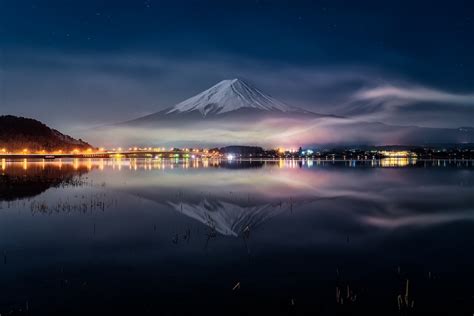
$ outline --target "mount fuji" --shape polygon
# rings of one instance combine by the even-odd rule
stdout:
[[[252,109],[264,111],[291,112],[304,112],[304,110],[289,106],[267,95],[240,79],[233,79],[231,80],[223,80],[207,90],[176,105],[166,111],[166,114],[183,113],[187,112],[198,111],[204,116],[215,114],[217,115],[242,109]]]
[[[286,104],[268,95],[241,79],[222,80],[208,89],[180,103],[149,115],[102,128],[100,133],[94,133],[96,142],[111,146],[127,144],[144,145],[199,146],[258,145],[266,148],[273,146],[290,148],[307,145],[334,145],[359,144],[382,145],[392,144],[407,145],[417,145],[433,143],[474,143],[474,128],[433,128],[414,126],[397,126],[376,122],[365,121],[355,118],[321,114]],[[108,143],[112,138],[115,143]]]
[[[225,118],[252,120],[256,120],[263,117],[315,117],[334,117],[334,116],[319,114],[300,108],[288,105],[259,90],[243,80],[239,79],[231,79],[222,81],[208,89],[182,102],[150,115],[123,123],[129,125],[147,125],[156,122],[163,123],[178,120],[219,120]]]

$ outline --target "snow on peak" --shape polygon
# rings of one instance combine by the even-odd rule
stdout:
[[[194,111],[198,111],[204,116],[211,114],[220,114],[233,111],[244,108],[251,108],[266,111],[271,111],[288,112],[298,110],[289,106],[269,96],[242,80],[238,79],[231,79],[229,80],[223,80],[210,88],[174,106],[166,112],[167,114],[189,112]]]

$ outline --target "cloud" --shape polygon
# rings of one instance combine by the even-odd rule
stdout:
[[[123,52],[119,54],[100,54],[68,53],[39,51],[32,53],[15,51],[7,52],[3,56],[2,83],[0,101],[1,112],[37,118],[65,132],[77,135],[92,126],[123,121],[153,113],[191,97],[221,80],[238,77],[243,78],[281,101],[320,113],[356,117],[360,120],[379,121],[393,124],[454,127],[470,125],[474,118],[474,111],[464,106],[474,104],[474,95],[451,93],[422,85],[385,70],[363,65],[314,65],[302,66],[217,53],[185,59],[177,57],[131,52]],[[422,106],[428,102],[437,103],[437,107]]]
[[[428,88],[418,87],[405,88],[387,85],[358,92],[355,96],[356,99],[361,100],[376,100],[386,102],[389,104],[394,101],[400,101],[394,103],[397,105],[404,105],[419,102],[432,102],[458,104],[474,104],[474,94],[457,94]]]
[[[224,79],[239,77],[249,81],[262,90],[287,103],[324,113],[332,113],[335,104],[343,102],[353,91],[370,83],[374,84],[379,75],[376,70],[357,66],[334,67],[320,66],[303,67],[281,63],[263,61],[224,54],[213,54],[187,59],[151,54],[128,52],[117,54],[82,54],[38,51],[33,54],[26,52],[7,53],[3,56],[4,84],[4,94],[0,102],[9,110],[18,114],[33,116],[64,127],[85,125],[86,126],[127,120],[157,111],[182,101]]]

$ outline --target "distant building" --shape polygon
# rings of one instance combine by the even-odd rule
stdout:
[[[383,157],[394,158],[409,158],[416,157],[417,155],[417,154],[410,151],[403,150],[401,151],[381,151],[380,153]]]

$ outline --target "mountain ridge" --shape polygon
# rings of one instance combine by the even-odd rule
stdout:
[[[86,149],[93,147],[80,139],[73,138],[47,126],[46,124],[34,119],[9,115],[2,115],[0,118],[0,148],[4,148],[9,151],[19,151],[26,148],[31,151],[48,150],[46,151],[61,150]]]
[[[318,117],[339,117],[334,115],[329,115],[317,113],[304,109],[286,104],[265,93],[241,79],[236,78],[223,80],[211,87],[181,102],[154,113],[120,123],[118,124],[128,125],[153,123],[155,121],[163,122],[177,119],[182,120],[208,120],[219,119],[225,117],[232,117],[237,120],[241,118],[248,119],[249,115],[252,119],[256,120],[260,117],[266,116],[281,117],[301,117],[305,116]]]
[[[166,110],[166,114],[178,113],[194,111],[198,111],[204,116],[211,114],[221,114],[237,110],[243,108],[251,108],[266,111],[293,112],[309,112],[299,108],[293,107],[281,102],[266,94],[242,80],[236,78],[221,81],[208,89]]]

